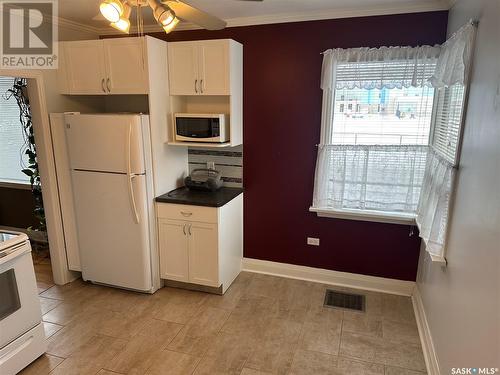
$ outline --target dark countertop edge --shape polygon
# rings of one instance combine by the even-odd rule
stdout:
[[[171,192],[180,189],[184,189],[181,187],[166,193],[159,196],[154,199],[156,203],[176,204],[197,206],[218,208],[223,206],[231,201],[240,195],[244,192],[244,188],[230,187],[224,187],[221,189],[229,189],[234,191],[235,195],[230,195],[228,199],[221,202],[214,203],[212,202],[194,202],[188,199],[179,199],[173,198],[168,196]],[[208,191],[207,194],[211,194]]]

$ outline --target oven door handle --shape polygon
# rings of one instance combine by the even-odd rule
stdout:
[[[10,352],[6,353],[3,357],[0,357],[0,368],[12,358],[29,346],[32,342],[35,336],[31,335],[28,339],[19,346]]]
[[[0,259],[9,255],[15,252],[15,251],[20,248],[25,244],[23,243],[13,246],[8,248],[4,250],[0,251]]]

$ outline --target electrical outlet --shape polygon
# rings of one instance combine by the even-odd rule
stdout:
[[[320,239],[318,238],[307,237],[307,243],[308,245],[319,246],[320,244]]]
[[[215,162],[207,162],[206,165],[207,165],[207,169],[215,169]]]

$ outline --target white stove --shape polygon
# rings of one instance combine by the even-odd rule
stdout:
[[[23,233],[0,231],[0,361],[0,375],[13,375],[17,373],[45,352],[46,348],[45,336],[41,316],[41,312],[33,264],[31,256],[31,247],[27,236]]]

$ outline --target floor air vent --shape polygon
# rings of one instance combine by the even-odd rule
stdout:
[[[325,297],[324,306],[334,308],[338,308],[359,311],[365,311],[365,295],[352,294],[328,289],[326,292]]]

